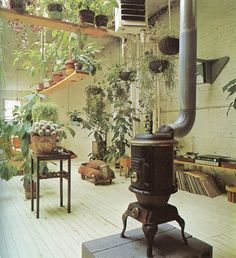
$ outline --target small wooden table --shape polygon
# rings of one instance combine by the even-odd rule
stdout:
[[[44,155],[34,154],[31,155],[31,174],[32,178],[31,183],[31,211],[34,211],[33,185],[34,164],[36,164],[35,169],[36,167],[36,218],[39,218],[39,207],[40,187],[40,180],[45,179],[56,178],[60,178],[60,205],[62,208],[63,204],[63,178],[67,180],[68,182],[68,190],[67,195],[68,193],[67,202],[67,212],[70,213],[71,211],[71,155],[67,153],[59,153],[55,154],[48,154]],[[56,172],[54,172],[40,173],[40,162],[43,161],[51,161],[53,160],[59,160],[60,162],[60,170]],[[63,160],[67,160],[68,164],[68,167],[67,171],[63,170]]]

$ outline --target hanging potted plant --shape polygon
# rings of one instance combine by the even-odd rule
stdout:
[[[17,12],[24,13],[26,10],[26,1],[24,0],[9,0],[9,4],[10,8],[11,9],[15,10]]]
[[[158,47],[162,54],[167,55],[175,55],[179,53],[179,38],[175,36],[169,35],[167,35],[163,37],[158,41]]]
[[[112,0],[106,1],[101,2],[100,0],[97,0],[93,1],[93,10],[94,10],[96,14],[95,19],[95,23],[97,27],[105,27],[106,29],[109,19],[112,18],[113,18],[113,11],[115,7],[118,7],[118,4],[116,0]]]
[[[92,6],[93,0],[81,0],[79,3],[78,7],[79,9],[79,15],[80,23],[82,24],[86,23],[90,24],[94,24],[95,14],[95,12],[91,9],[89,8]]]
[[[63,11],[62,3],[60,2],[52,2],[50,1],[47,6],[48,14],[49,18],[55,19],[58,20],[62,20],[63,15],[62,11]]]

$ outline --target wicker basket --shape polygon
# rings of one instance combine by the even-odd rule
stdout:
[[[56,147],[57,143],[57,139],[56,137],[48,136],[36,136],[36,135],[31,137],[31,148],[33,152],[33,153],[38,154],[47,154],[51,153],[54,148]]]

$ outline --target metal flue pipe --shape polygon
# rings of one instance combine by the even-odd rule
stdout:
[[[175,123],[168,125],[174,129],[174,135],[177,137],[182,137],[188,134],[192,128],[195,120],[196,106],[196,72],[197,40],[196,17],[196,0],[180,0],[180,39],[179,62],[179,71],[180,105],[180,110],[179,115]]]

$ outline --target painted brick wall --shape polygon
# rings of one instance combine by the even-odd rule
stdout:
[[[179,141],[179,145],[182,146],[181,152],[192,151],[204,154],[212,154],[227,155],[236,157],[236,110],[232,109],[227,117],[226,113],[230,102],[233,98],[226,100],[227,94],[223,93],[222,88],[228,81],[236,77],[236,21],[235,17],[236,7],[236,1],[232,0],[225,1],[217,0],[197,0],[197,7],[198,45],[197,49],[197,57],[205,59],[213,59],[225,56],[229,56],[230,60],[216,80],[212,85],[206,84],[197,84],[197,103],[196,120],[192,130],[188,135]],[[178,114],[178,90],[169,98],[162,92],[162,118],[161,116],[162,123],[170,123],[174,122]],[[223,175],[224,181],[232,183],[236,181],[233,173],[226,172],[229,175]],[[173,20],[177,24],[179,8],[175,8],[173,16]]]

